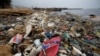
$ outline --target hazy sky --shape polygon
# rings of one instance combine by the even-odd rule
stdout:
[[[100,0],[12,0],[12,4],[15,5],[29,7],[60,7],[73,8],[85,8],[83,9],[90,8],[100,8]]]

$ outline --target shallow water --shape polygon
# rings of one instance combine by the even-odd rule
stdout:
[[[62,12],[67,12],[81,16],[87,16],[91,14],[96,14],[94,15],[100,16],[100,9],[83,9],[81,10],[62,10]]]

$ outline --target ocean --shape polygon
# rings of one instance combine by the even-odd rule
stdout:
[[[77,15],[82,16],[87,16],[91,14],[93,14],[97,16],[100,16],[100,9],[84,9],[80,10],[62,10],[62,12],[66,12]]]

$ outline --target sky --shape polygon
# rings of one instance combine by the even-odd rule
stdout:
[[[100,0],[12,0],[12,5],[21,6],[32,8],[30,7],[36,7],[49,8],[56,7],[61,8],[65,8],[63,7],[68,8],[81,8],[85,9],[92,8],[100,8]]]

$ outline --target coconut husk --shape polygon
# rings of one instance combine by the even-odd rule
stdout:
[[[13,37],[15,34],[15,33],[14,29],[9,29],[8,31],[8,35],[9,37]]]
[[[23,25],[16,25],[15,28],[15,33],[24,34],[25,32],[25,26]]]
[[[11,52],[11,47],[8,45],[0,45],[0,56],[13,56]]]
[[[100,48],[96,48],[98,49],[94,49],[94,53],[95,52],[99,54],[100,54]]]

